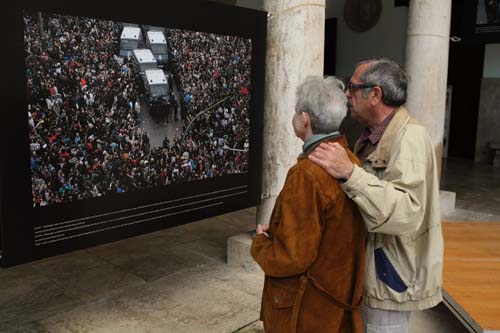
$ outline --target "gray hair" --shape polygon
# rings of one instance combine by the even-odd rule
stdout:
[[[410,79],[403,67],[394,61],[384,58],[372,58],[359,62],[356,67],[363,64],[372,64],[361,74],[360,79],[366,84],[372,84],[380,87],[382,91],[382,102],[387,105],[390,106],[398,107],[406,103],[407,97],[407,87]],[[365,89],[364,96],[366,97],[369,93]]]
[[[333,76],[324,78],[319,76],[308,76],[297,88],[296,93],[297,99],[295,112],[299,113],[304,112],[308,114],[311,122],[311,127],[313,134],[326,134],[338,130],[339,127],[347,112],[347,99],[344,93],[345,86],[343,82]]]

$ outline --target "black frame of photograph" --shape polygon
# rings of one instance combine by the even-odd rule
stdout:
[[[452,3],[451,37],[458,37],[460,42],[466,44],[477,44],[500,43],[500,23],[490,24],[477,24],[478,8],[478,2],[483,0],[470,0],[466,1],[458,0],[454,0]]]
[[[257,205],[260,200],[265,63],[267,16],[265,12],[204,1],[163,2],[159,1],[148,2],[147,7],[90,2],[72,3],[59,0],[51,0],[40,2],[24,0],[9,3],[4,13],[8,34],[6,77],[6,107],[2,109],[1,140],[3,157],[0,166],[0,212],[1,266],[6,267],[166,228]],[[249,38],[252,42],[251,57],[250,116],[248,172],[230,174],[199,180],[171,184],[150,189],[143,189],[132,192],[107,194],[103,197],[73,201],[40,207],[33,207],[30,166],[30,151],[25,60],[23,14],[24,10],[59,14],[196,31]],[[36,239],[41,234],[47,239],[55,241],[41,242]]]

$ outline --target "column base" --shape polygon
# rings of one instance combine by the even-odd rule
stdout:
[[[228,238],[227,245],[227,264],[241,266],[250,272],[262,272],[261,268],[254,260],[251,256],[250,251],[254,230],[248,232],[236,235]]]
[[[454,192],[441,190],[440,193],[440,205],[441,215],[452,211],[455,210],[456,198],[456,193]]]

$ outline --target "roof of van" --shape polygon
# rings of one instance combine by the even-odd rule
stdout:
[[[122,31],[121,38],[124,39],[139,39],[140,35],[140,28],[138,27],[125,26]]]
[[[124,27],[128,26],[126,27],[139,27],[139,25],[135,23],[123,22],[121,22],[122,26]]]
[[[158,43],[165,44],[166,42],[165,36],[164,36],[163,32],[159,31],[151,31],[151,30],[147,32],[148,38],[151,44],[152,43]]]
[[[134,49],[133,52],[133,54],[136,59],[139,63],[149,63],[156,62],[156,59],[150,49]]]
[[[149,69],[145,70],[145,75],[147,80],[150,85],[157,84],[167,84],[167,80],[163,70],[159,69]]]
[[[145,25],[143,26],[146,31],[160,31],[165,33],[166,29],[165,27],[155,26],[147,25]]]

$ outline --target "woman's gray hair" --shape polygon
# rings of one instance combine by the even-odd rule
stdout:
[[[386,58],[374,58],[362,61],[357,64],[356,69],[359,65],[366,64],[371,64],[362,74],[359,79],[365,84],[372,84],[380,87],[382,91],[382,102],[387,105],[390,106],[398,107],[406,103],[407,97],[407,89],[410,78],[402,66],[395,62]],[[365,91],[364,95],[365,97],[369,94]]]
[[[324,78],[320,76],[308,76],[297,88],[296,93],[297,99],[295,111],[298,113],[304,112],[308,114],[311,122],[311,127],[313,134],[325,134],[337,131],[347,112],[347,99],[344,93],[345,86],[343,82],[333,76]]]

